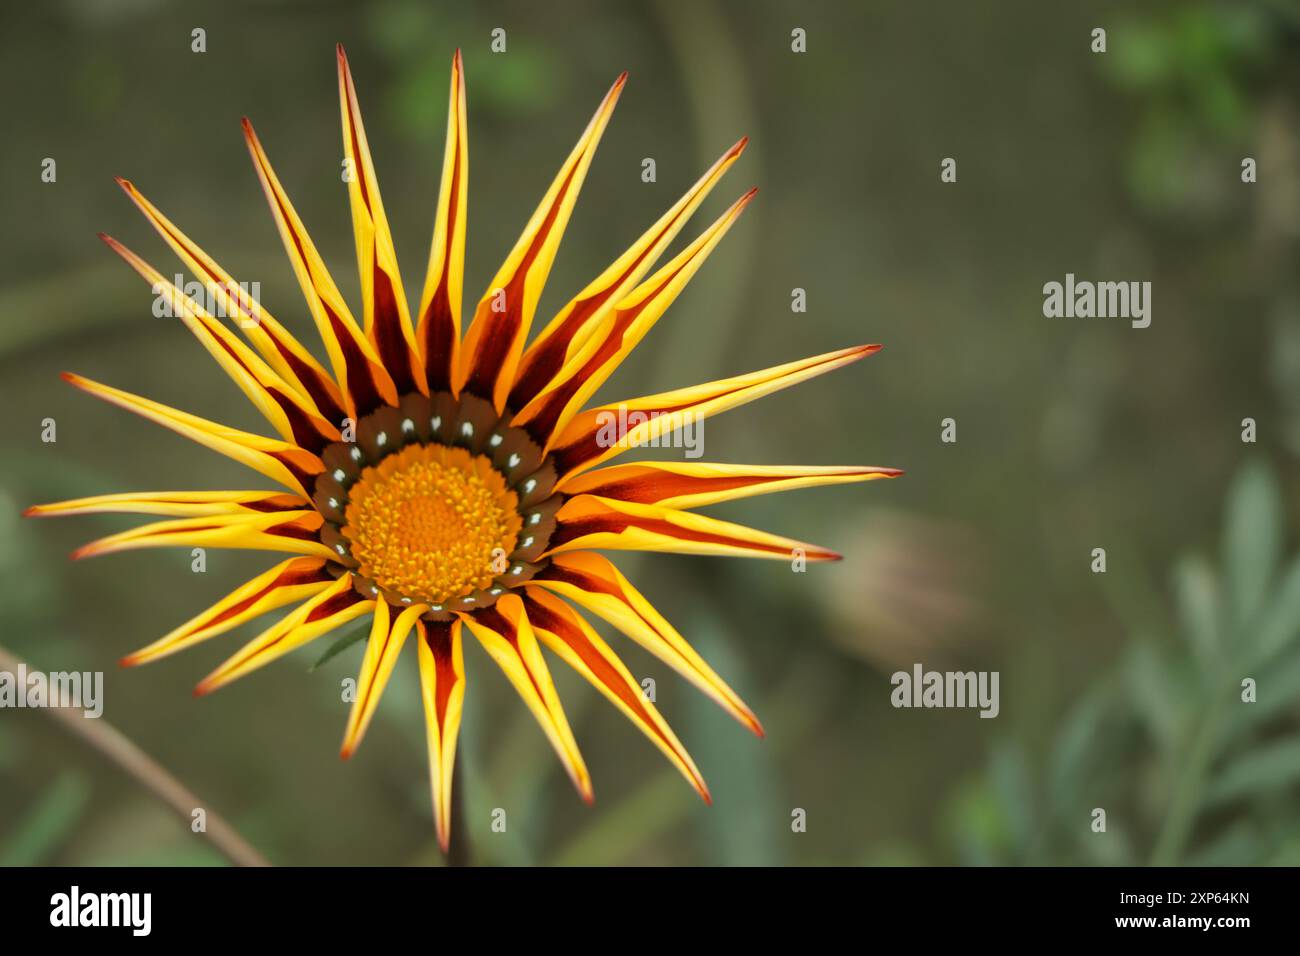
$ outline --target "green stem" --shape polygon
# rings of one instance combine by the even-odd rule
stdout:
[[[1151,859],[1151,865],[1162,866],[1175,865],[1181,855],[1184,843],[1190,833],[1201,798],[1202,784],[1217,752],[1223,713],[1231,697],[1227,694],[1218,694],[1213,701],[1198,729],[1185,763],[1170,808],[1160,832]]]

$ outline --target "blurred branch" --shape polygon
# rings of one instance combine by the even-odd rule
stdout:
[[[171,808],[188,824],[193,810],[205,804],[201,800],[121,732],[102,719],[86,719],[79,710],[66,708],[43,708],[43,712],[62,724],[85,743],[98,751]],[[269,866],[269,862],[227,822],[213,811],[206,810],[207,826],[203,833],[216,849],[232,863],[241,866]],[[0,668],[16,675],[24,662],[0,645]]]

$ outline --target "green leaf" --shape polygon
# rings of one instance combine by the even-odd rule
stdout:
[[[1266,793],[1300,781],[1300,739],[1287,739],[1255,749],[1228,766],[1214,781],[1206,793],[1206,804],[1221,804],[1237,799]]]
[[[1293,657],[1256,675],[1247,673],[1242,677],[1253,677],[1256,681],[1257,703],[1243,705],[1244,715],[1255,722],[1265,721],[1289,708],[1300,706],[1300,657]]]
[[[311,666],[308,672],[313,672],[351,646],[367,638],[369,634],[370,624],[364,620],[339,636]]]
[[[956,845],[962,864],[972,866],[985,866],[1006,864],[1014,841],[1008,807],[999,797],[994,782],[987,776],[981,775],[966,779],[954,786],[941,814],[940,824],[948,839]]]
[[[1160,750],[1167,751],[1173,749],[1184,733],[1189,714],[1184,702],[1189,681],[1196,682],[1193,665],[1187,662],[1177,669],[1171,667],[1167,655],[1162,656],[1150,641],[1138,639],[1131,647],[1125,660],[1122,678],[1132,710],[1144,724]]]
[[[71,833],[89,800],[90,788],[84,775],[68,770],[58,777],[42,795],[35,808],[19,821],[11,834],[11,839],[0,853],[0,866],[8,867],[37,865],[50,862],[50,858]]]
[[[1016,745],[1003,742],[994,746],[990,761],[990,780],[1007,819],[1007,829],[1014,849],[1018,858],[1023,860],[1029,849],[1038,824],[1033,791],[1030,781],[1030,774],[1023,749]]]
[[[1198,660],[1204,663],[1211,663],[1219,657],[1219,643],[1220,601],[1214,574],[1206,560],[1198,556],[1189,556],[1181,559],[1174,569],[1174,586],[1182,635],[1190,643]]]
[[[692,694],[686,708],[686,738],[692,740],[692,751],[699,765],[709,767],[709,782],[715,798],[729,800],[726,814],[711,814],[703,821],[703,838],[712,844],[710,856],[726,866],[758,866],[781,865],[790,846],[776,835],[790,833],[791,810],[778,802],[779,781],[772,763],[773,751],[751,736],[737,736],[734,723],[703,695]],[[688,624],[693,643],[700,654],[743,689],[745,682],[741,660],[725,637],[722,623],[712,614],[702,610]]]
[[[1251,461],[1239,471],[1229,490],[1224,541],[1223,567],[1227,582],[1233,623],[1238,628],[1245,628],[1261,605],[1279,564],[1282,548],[1283,511],[1280,493],[1273,472],[1263,462]]]
[[[1054,812],[1070,812],[1076,803],[1079,785],[1095,764],[1094,755],[1100,738],[1103,719],[1114,706],[1114,696],[1101,687],[1095,687],[1071,708],[1057,733],[1048,758],[1048,796]]]
[[[1260,614],[1262,619],[1259,628],[1250,635],[1251,645],[1248,660],[1252,665],[1266,662],[1292,642],[1300,632],[1300,558],[1295,558],[1292,562],[1275,590],[1268,608]]]
[[[1248,865],[1259,863],[1265,843],[1260,837],[1254,824],[1248,821],[1241,821],[1229,827],[1204,847],[1189,855],[1186,863],[1190,866],[1215,867]]]

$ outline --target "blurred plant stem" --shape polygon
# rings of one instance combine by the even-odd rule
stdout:
[[[87,720],[79,710],[71,708],[47,707],[43,711],[123,770],[163,802],[170,806],[187,825],[191,823],[194,809],[205,807],[206,827],[202,833],[222,855],[237,866],[270,866],[269,862],[228,823],[122,733],[101,718]],[[0,645],[0,670],[7,670],[15,675],[26,663]]]
[[[1151,859],[1152,865],[1163,866],[1176,864],[1199,807],[1206,775],[1216,755],[1218,743],[1221,738],[1227,707],[1232,698],[1229,694],[1219,694],[1211,703],[1198,728],[1179,778],[1172,802],[1159,833]]]

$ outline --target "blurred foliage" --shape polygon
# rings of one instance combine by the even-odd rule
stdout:
[[[1200,0],[1188,3],[1155,5],[1125,12],[1110,25],[1113,47],[1102,60],[1103,69],[1117,87],[1142,105],[1129,156],[1127,179],[1135,198],[1152,212],[1185,216],[1196,207],[1210,207],[1227,199],[1222,166],[1231,167],[1234,158],[1225,156],[1227,148],[1249,144],[1257,122],[1259,81],[1300,28],[1300,6],[1291,0]]]
[[[1281,491],[1272,470],[1256,460],[1242,467],[1229,490],[1218,570],[1205,557],[1191,553],[1178,562],[1171,577],[1176,616],[1171,634],[1150,634],[1143,619],[1127,621],[1131,641],[1116,664],[1068,711],[1038,767],[1020,744],[1008,741],[996,749],[988,766],[961,787],[948,810],[948,834],[967,861],[976,863],[1294,865],[1300,862],[1300,809],[1292,797],[1300,771],[1300,551],[1283,564],[1281,532],[1285,522]],[[1094,808],[1106,810],[1106,832],[1092,829]],[[1127,572],[1111,564],[1104,579]]]

